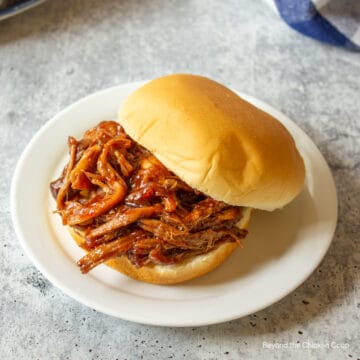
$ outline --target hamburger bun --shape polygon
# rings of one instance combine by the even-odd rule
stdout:
[[[215,199],[234,205],[270,210],[282,207],[294,199],[303,186],[305,170],[303,161],[289,132],[279,121],[241,98],[235,93],[217,82],[201,76],[180,74],[161,77],[149,82],[131,94],[122,104],[119,114],[119,121],[129,136],[153,153],[164,165],[192,187]]]
[[[138,268],[133,265],[126,256],[123,256],[108,260],[105,264],[118,271],[134,279],[149,283],[161,285],[169,285],[187,281],[201,276],[213,270],[226,260],[238,246],[236,243],[224,243],[214,250],[207,253],[190,258],[179,264],[163,265],[148,265]],[[237,226],[242,229],[246,229],[249,224],[252,208],[243,208],[243,216]],[[76,231],[72,228],[68,227],[70,234],[79,246],[83,246],[84,238],[81,233]]]

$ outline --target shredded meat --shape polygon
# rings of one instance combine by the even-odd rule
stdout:
[[[70,137],[68,141],[69,147],[70,159],[59,178],[50,183],[50,187],[57,204],[56,212],[61,215],[63,223],[72,227],[86,239],[82,246],[89,252],[77,262],[82,272],[86,273],[99,264],[110,259],[120,256],[126,256],[137,267],[149,264],[176,264],[189,257],[209,252],[225,242],[233,242],[241,246],[240,240],[246,236],[246,230],[237,229],[236,224],[242,217],[242,209],[213,199],[190,187],[158,161],[151,153],[131,139],[120,125],[113,121],[104,121],[86,132],[80,141]]]

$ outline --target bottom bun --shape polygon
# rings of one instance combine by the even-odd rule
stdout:
[[[122,256],[106,261],[105,264],[110,267],[134,279],[149,283],[161,285],[169,285],[184,282],[199,277],[208,273],[213,270],[225,261],[238,246],[236,243],[224,243],[214,250],[204,254],[191,257],[178,264],[164,265],[153,264],[140,267],[139,268],[133,265],[126,256]],[[243,208],[243,216],[237,226],[241,229],[246,229],[249,224],[252,208]],[[79,246],[83,243],[84,238],[69,227],[70,233]]]

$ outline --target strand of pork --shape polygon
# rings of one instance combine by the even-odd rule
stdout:
[[[148,151],[130,138],[119,124],[113,121],[104,121],[86,132],[80,141],[70,137],[68,142],[70,158],[60,177],[51,183],[50,187],[57,204],[56,212],[60,214],[64,225],[68,225],[85,239],[82,245],[88,253],[77,262],[81,271],[85,274],[96,266],[112,258],[126,256],[137,267],[152,264],[176,264],[190,257],[206,253],[227,242],[233,242],[241,246],[240,240],[246,236],[246,230],[237,228],[236,224],[242,216],[242,209],[213,199],[191,188],[163,165]]]

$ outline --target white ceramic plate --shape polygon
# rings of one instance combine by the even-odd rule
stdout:
[[[306,165],[306,186],[296,200],[281,210],[270,213],[259,211],[253,213],[248,237],[244,241],[244,249],[238,250],[221,266],[210,274],[181,285],[171,286],[159,286],[142,283],[126,277],[104,265],[99,266],[87,275],[82,275],[75,263],[83,251],[77,247],[61,223],[58,215],[51,214],[56,205],[50,197],[49,182],[58,176],[66,160],[68,134],[80,138],[83,131],[105,119],[115,119],[119,105],[124,98],[143,83],[133,83],[110,88],[86,97],[64,110],[47,123],[33,138],[20,158],[13,179],[11,194],[12,216],[16,232],[25,251],[34,264],[53,284],[78,301],[101,312],[124,319],[141,323],[169,326],[197,326],[217,323],[241,317],[260,310],[283,298],[302,283],[316,268],[324,256],[331,242],[337,219],[337,203],[335,186],[329,169],[320,152],[304,132],[285,116],[263,102],[242,94],[250,102],[278,118],[293,134]]]

